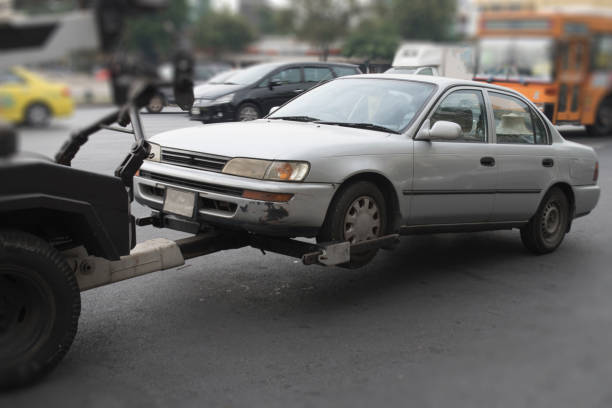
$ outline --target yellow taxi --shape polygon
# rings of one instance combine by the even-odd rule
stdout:
[[[7,69],[0,69],[0,120],[12,123],[25,123],[32,126],[44,126],[48,124],[51,117],[58,117],[71,115],[74,109],[74,102],[71,96],[70,89],[64,84],[49,81],[21,67],[15,67]]]

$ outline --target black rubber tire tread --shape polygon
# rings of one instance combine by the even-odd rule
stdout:
[[[24,119],[26,124],[29,126],[38,127],[44,127],[48,125],[50,121],[51,117],[51,111],[49,107],[44,103],[40,102],[36,102],[27,106],[25,110],[25,115]],[[47,115],[44,121],[39,123],[34,123],[29,120],[29,115],[30,117],[29,111],[33,108],[38,106],[42,107],[47,111]]]
[[[73,272],[64,258],[59,252],[45,241],[33,235],[19,231],[5,230],[0,230],[0,265],[10,264],[29,269],[46,283],[52,294],[52,300],[55,306],[55,320],[47,337],[33,354],[23,361],[14,361],[8,365],[7,360],[2,363],[3,353],[11,353],[0,349],[0,389],[8,389],[24,386],[36,381],[53,369],[66,355],[76,335],[81,307],[80,290]]]
[[[566,234],[567,228],[570,221],[570,207],[569,200],[565,193],[559,188],[553,187],[544,197],[535,215],[530,219],[529,223],[520,230],[521,239],[525,247],[532,252],[539,255],[550,253],[556,250],[563,241]],[[549,201],[553,198],[559,200],[562,204],[563,209],[565,213],[565,226],[562,226],[563,236],[553,245],[548,244],[544,241],[540,224],[544,209]]]
[[[323,225],[320,230],[317,236],[317,242],[321,243],[328,242],[344,241],[344,219],[349,206],[360,196],[370,196],[375,200],[381,214],[381,222],[380,235],[384,235],[389,224],[388,220],[386,203],[384,196],[375,184],[369,181],[356,181],[347,185],[343,185],[335,196],[330,205]],[[362,254],[352,255],[350,262],[338,266],[351,269],[359,268],[369,263],[377,254],[378,250],[371,250]]]
[[[610,136],[612,135],[612,126],[607,127],[603,124],[601,119],[604,114],[601,110],[605,107],[609,108],[612,104],[612,97],[606,97],[601,103],[596,114],[595,123],[592,125],[588,125],[585,127],[588,134],[593,137]]]
[[[243,102],[245,103],[240,104],[237,110],[236,111],[236,115],[235,119],[236,121],[240,121],[240,112],[243,108],[247,107],[251,107],[255,109],[256,110],[258,115],[258,119],[262,117],[262,113],[260,108],[256,104],[248,102]]]

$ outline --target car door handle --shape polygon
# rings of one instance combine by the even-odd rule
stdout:
[[[553,167],[554,165],[554,160],[551,158],[544,158],[542,161],[542,165],[545,167]]]
[[[482,157],[480,160],[480,162],[482,166],[490,167],[494,167],[495,165],[495,159],[492,157]]]

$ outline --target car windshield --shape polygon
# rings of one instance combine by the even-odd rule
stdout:
[[[235,75],[225,81],[226,84],[244,85],[248,85],[254,83],[262,78],[270,72],[277,67],[277,65],[271,64],[262,64],[258,65],[255,65],[240,71]]]
[[[373,130],[400,132],[410,124],[434,90],[434,84],[412,81],[379,79],[367,78],[349,78],[334,80],[316,88],[295,99],[269,116],[270,119],[279,119],[316,122],[365,128]]]
[[[481,79],[527,81],[553,81],[553,61],[552,57],[553,43],[552,38],[518,37],[516,38],[489,38],[481,40],[479,46],[479,65],[476,77]]]
[[[401,68],[393,67],[389,69],[384,73],[408,74],[415,74],[417,70],[416,68]]]
[[[241,71],[235,70],[228,70],[230,71],[225,71],[218,74],[212,77],[207,83],[208,84],[222,84],[227,81],[234,75]]]

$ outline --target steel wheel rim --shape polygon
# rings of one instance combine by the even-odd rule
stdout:
[[[255,108],[248,106],[247,107],[243,107],[240,111],[239,117],[240,121],[248,121],[258,119],[258,114]]]
[[[47,118],[47,110],[42,106],[34,106],[30,108],[28,118],[31,123],[36,124],[40,124],[45,122]]]
[[[377,238],[380,234],[381,224],[381,220],[380,211],[376,202],[372,197],[366,196],[361,196],[354,200],[349,207],[346,213],[344,221],[344,240],[352,243],[356,243]]]
[[[560,204],[556,201],[549,201],[544,209],[541,220],[541,230],[544,240],[550,243],[556,243],[556,242],[562,234],[563,221],[563,217]]]

